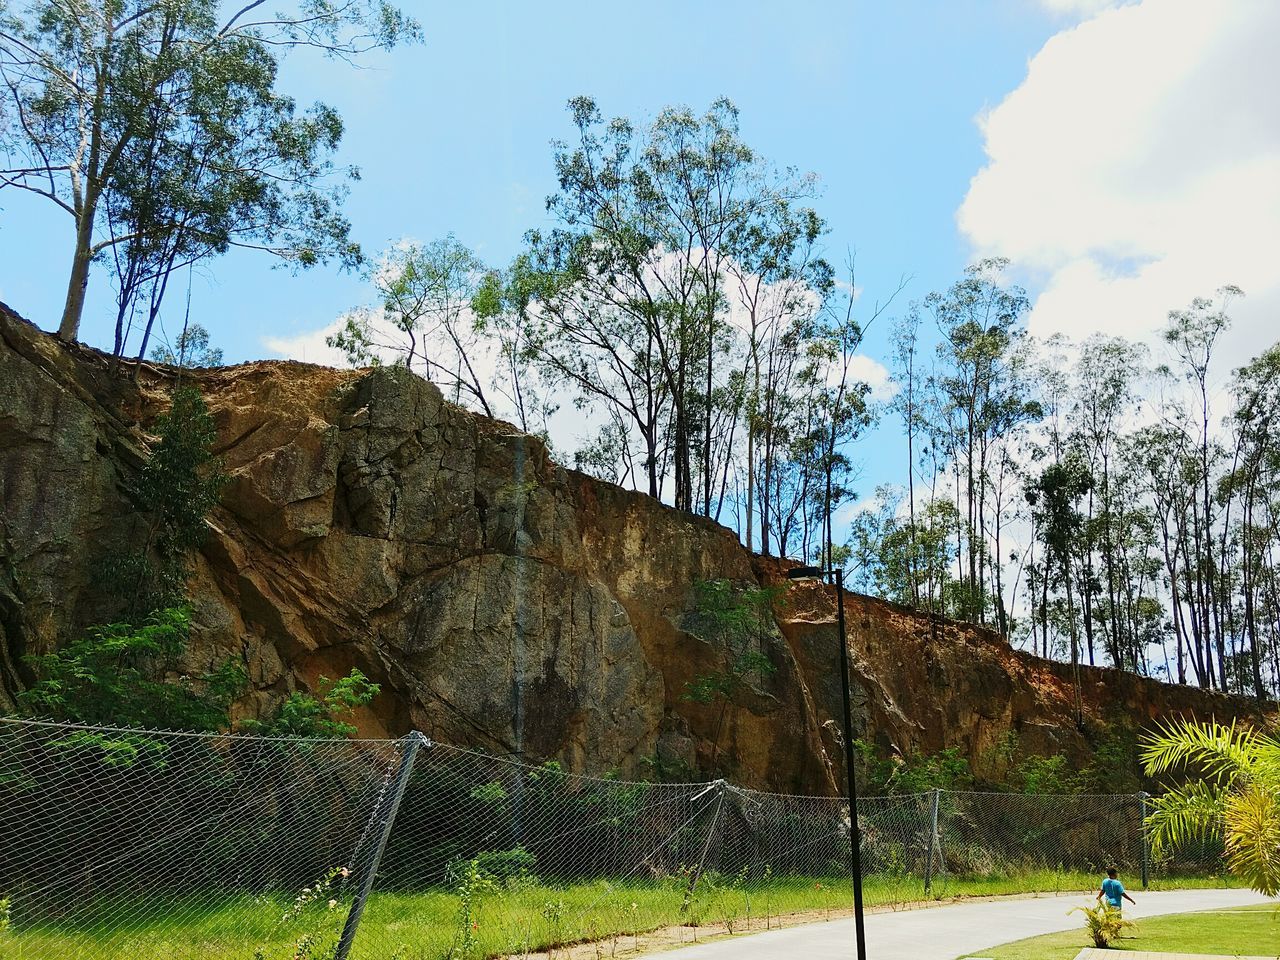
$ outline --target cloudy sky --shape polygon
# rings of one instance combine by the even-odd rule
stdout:
[[[1046,6],[1075,15],[1033,55],[1018,86],[976,118],[986,155],[957,212],[957,228],[974,250],[1010,256],[1038,297],[1029,323],[1034,334],[1105,332],[1148,338],[1166,311],[1226,284],[1239,285],[1248,295],[1237,307],[1229,352],[1238,361],[1280,335],[1280,102],[1280,62],[1274,51],[1280,32],[1280,4],[1269,0],[1150,0],[1126,5],[1084,0],[1045,0]]]
[[[1280,335],[1280,57],[1272,55],[1280,24],[1278,0],[952,0],[743,2],[696,4],[659,0],[641,5],[585,2],[438,4],[404,0],[426,25],[426,45],[394,52],[357,71],[322,61],[293,60],[283,79],[301,100],[324,99],[342,110],[349,128],[340,160],[362,167],[347,208],[359,239],[372,253],[406,236],[428,241],[452,231],[489,263],[503,265],[518,251],[523,232],[544,222],[543,199],[554,185],[548,140],[570,135],[565,101],[580,92],[594,95],[605,112],[644,119],[672,102],[701,108],[723,93],[738,103],[745,140],[774,162],[816,172],[824,185],[819,207],[832,226],[827,253],[837,261],[856,248],[862,293],[868,305],[911,276],[901,304],[947,285],[978,255],[1007,255],[1036,303],[1029,323],[1034,333],[1110,331],[1150,339],[1169,311],[1230,282],[1245,289],[1221,374]],[[249,253],[219,261],[192,282],[192,311],[231,361],[282,355],[324,361],[323,330],[343,311],[369,300],[361,279],[321,269],[294,278]],[[34,197],[0,195],[0,299],[47,328],[55,327],[65,285],[70,224]],[[862,446],[866,489],[902,474],[899,430],[884,428]],[[83,334],[97,346],[110,343],[110,292],[98,271]],[[861,370],[881,378],[886,329],[873,330]]]

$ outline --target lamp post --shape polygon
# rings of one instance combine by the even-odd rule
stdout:
[[[828,570],[814,566],[800,566],[787,570],[786,577],[791,580],[823,578],[834,574],[837,596],[837,617],[839,633],[840,666],[843,712],[843,733],[846,769],[846,783],[850,820],[850,841],[852,865],[856,951],[857,960],[866,960],[863,900],[863,890],[854,760],[850,698],[849,661],[844,608],[843,570],[839,568]]]

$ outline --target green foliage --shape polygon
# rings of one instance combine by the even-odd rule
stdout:
[[[458,900],[455,935],[453,944],[447,955],[450,960],[465,960],[482,955],[480,948],[480,909],[485,896],[498,892],[499,886],[496,880],[483,869],[476,858],[462,862],[451,872]]]
[[[736,585],[726,579],[695,582],[694,610],[684,623],[685,631],[727,651],[728,660],[723,669],[700,675],[686,684],[685,700],[705,704],[731,700],[750,677],[766,678],[777,670],[770,658],[760,649],[771,637],[776,628],[772,610],[782,593],[780,588],[762,588]]]
[[[307,692],[294,691],[279,707],[273,717],[266,721],[247,720],[242,724],[244,731],[266,735],[305,738],[334,739],[352,736],[357,732],[356,727],[347,721],[356,709],[370,703],[380,691],[380,685],[369,680],[359,669],[353,668],[348,675],[335,681],[323,677],[319,679],[319,698]]]
[[[1144,784],[1140,775],[1141,767],[1136,732],[1123,721],[1115,721],[1091,738],[1090,760],[1077,776],[1077,793],[1136,793],[1144,789]]]
[[[335,257],[350,264],[360,257],[341,209],[345,182],[357,171],[334,167],[332,156],[342,136],[342,119],[323,103],[301,112],[294,99],[276,90],[282,52],[307,46],[345,59],[420,36],[417,24],[385,0],[293,0],[266,15],[251,13],[258,3],[230,7],[215,0],[118,0],[105,4],[65,3],[58,0],[22,0],[0,11],[0,139],[11,145],[16,161],[0,186],[28,190],[49,200],[75,219],[69,291],[59,334],[68,339],[77,334],[91,262],[110,252],[114,256],[122,286],[151,300],[149,327],[173,267],[240,247],[265,250],[301,267]],[[130,312],[122,299],[121,320]]]
[[[221,366],[223,362],[223,350],[210,346],[210,336],[208,330],[200,324],[192,324],[183,329],[172,345],[162,344],[155,347],[152,352],[152,359],[157,362],[185,368],[189,367],[204,368]]]
[[[1123,919],[1121,911],[1106,904],[1099,904],[1095,906],[1076,907],[1072,912],[1082,912],[1085,916],[1085,925],[1095,946],[1099,948],[1108,948],[1128,930],[1136,928],[1136,923]]]
[[[1138,794],[1146,785],[1141,778],[1136,736],[1122,716],[1105,725],[1091,726],[1085,731],[1089,740],[1088,761],[1082,765],[1074,764],[1067,756],[1059,754],[1044,756],[1020,753],[1018,734],[1012,730],[990,750],[981,766],[997,772],[982,789],[1009,790],[1029,794]]]
[[[344,352],[352,366],[375,365],[388,361],[404,365],[446,388],[456,403],[465,395],[490,417],[494,414],[487,397],[488,385],[472,362],[480,351],[480,336],[487,331],[488,311],[495,309],[492,275],[475,253],[451,235],[429,243],[403,242],[386,251],[368,275],[379,301],[378,306],[358,308],[347,313],[339,330],[325,340],[328,345]]]
[[[732,646],[771,634],[774,628],[773,608],[785,598],[784,588],[746,586],[727,580],[717,579],[698,581],[694,584],[694,608],[692,616],[686,624],[687,632],[721,644]]]
[[[63,649],[26,658],[38,677],[34,686],[18,695],[19,707],[28,715],[93,725],[182,730],[215,731],[226,727],[229,706],[243,688],[244,672],[230,660],[211,673],[196,677],[178,675],[189,636],[189,612],[182,607],[157,611],[140,624],[118,623],[95,627]]]
[[[343,905],[337,889],[350,877],[350,870],[344,866],[329,869],[315,884],[303,889],[290,904],[276,925],[274,933],[276,940],[287,936],[291,944],[289,952],[279,960],[331,960],[336,954],[339,932],[342,927],[345,911],[338,909]],[[266,960],[270,954],[267,948],[259,946],[255,951],[253,960]]]
[[[665,756],[660,751],[650,756],[642,757],[640,761],[646,772],[646,778],[658,783],[686,783],[694,781],[697,775],[696,770],[683,758]]]
[[[1011,770],[1009,776],[1010,785],[1020,792],[1027,794],[1069,794],[1081,792],[1078,776],[1064,755],[1057,755],[1046,757],[1032,755],[1022,758]]]
[[[958,748],[947,748],[934,754],[911,753],[905,756],[882,757],[874,745],[862,740],[854,739],[855,758],[861,791],[870,796],[922,793],[932,789],[963,790],[973,787],[973,778],[967,759],[961,756]]]
[[[1147,823],[1154,853],[1201,838],[1222,836],[1229,868],[1254,889],[1271,897],[1280,892],[1280,739],[1235,725],[1179,719],[1156,728],[1142,740],[1143,761],[1148,774],[1156,775],[1185,770],[1196,778],[1172,788],[1163,795],[1152,799]]]
[[[1086,464],[1079,456],[1069,456],[1061,461],[1048,465],[1026,492],[1026,498],[1033,508],[1033,514],[1038,524],[1038,534],[1050,557],[1061,566],[1067,563],[1074,542],[1085,521],[1078,507],[1080,500],[1092,489],[1093,479]]]
[[[495,781],[472,789],[469,797],[495,809],[501,809],[505,803],[508,797],[507,791],[500,782]]]
[[[130,619],[141,619],[157,609],[184,604],[189,554],[202,543],[207,533],[206,517],[217,504],[228,479],[213,452],[217,437],[216,425],[200,392],[189,386],[175,390],[170,409],[155,423],[159,441],[143,467],[137,489],[138,501],[147,522],[143,545],[106,563],[104,573],[107,586],[116,590]]]
[[[510,849],[481,851],[469,860],[451,865],[448,871],[448,882],[456,885],[462,882],[473,869],[493,883],[494,888],[511,888],[531,882],[536,878],[537,857],[521,845]]]
[[[772,610],[782,593],[781,588],[766,588],[738,585],[726,580],[697,581],[694,586],[694,608],[683,624],[686,632],[705,641],[714,647],[722,664],[721,668],[698,675],[686,684],[683,700],[703,705],[719,707],[712,742],[714,763],[720,740],[731,706],[742,691],[754,679],[760,682],[773,675],[777,668],[763,649],[777,629]]]
[[[212,453],[217,437],[216,425],[200,392],[192,387],[180,387],[173,395],[170,409],[156,421],[156,429],[160,442],[144,466],[139,487],[143,508],[154,516],[153,541],[162,556],[178,556],[200,545],[208,532],[204,519],[217,503],[227,478],[220,470],[221,463]]]
[[[875,490],[876,509],[861,510],[851,523],[849,548],[853,582],[857,588],[895,602],[943,614],[956,614],[974,604],[953,576],[956,550],[951,538],[959,523],[955,503],[945,499],[934,499],[916,509],[914,519],[901,517],[903,491],[883,484]]]

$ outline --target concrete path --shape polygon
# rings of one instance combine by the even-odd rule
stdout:
[[[1093,903],[1093,897],[1081,894],[1070,895],[964,903],[907,911],[870,914],[865,918],[868,960],[954,960],[958,957],[982,956],[982,949],[1027,937],[1084,926],[1081,914],[1067,914],[1072,907]],[[854,957],[854,926],[851,918],[721,940],[662,953],[663,960],[849,960]],[[1147,893],[1132,891],[1138,906],[1126,905],[1125,917],[1141,921],[1143,917],[1273,902],[1249,890],[1214,890]]]

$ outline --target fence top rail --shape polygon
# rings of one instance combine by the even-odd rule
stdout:
[[[719,786],[734,793],[782,800],[848,802],[843,795],[794,794],[765,791],[739,786],[722,779],[672,782],[632,780],[567,772],[508,756],[488,753],[431,739],[416,730],[400,738],[306,737],[258,734],[239,731],[208,732],[101,725],[46,719],[0,716],[0,729],[29,729],[54,734],[58,732],[82,732],[145,737],[182,738],[196,740],[250,743],[313,744],[357,750],[383,750],[403,747],[412,737],[433,750],[505,766],[537,775],[552,773],[569,780],[611,787],[706,791]],[[1145,798],[1146,793],[1078,794],[1035,794],[993,791],[939,789],[912,793],[861,795],[861,800],[904,802],[924,799],[936,793],[952,797],[1038,799],[1060,800],[1068,796],[1073,800],[1092,800],[1116,802]]]
[[[38,728],[53,731],[73,731],[170,738],[186,738],[200,740],[231,740],[249,742],[274,742],[298,744],[312,743],[319,744],[340,744],[367,747],[397,745],[407,738],[306,737],[274,734],[259,734],[240,731],[220,731],[216,732],[115,726],[90,724],[73,721],[57,721],[48,719],[15,717],[0,715],[0,724],[12,727]]]
[[[815,794],[793,794],[758,790],[727,783],[726,788],[737,793],[770,798],[835,802],[847,804],[848,799],[843,793],[823,795]],[[931,796],[934,791],[930,790],[924,792],[869,795],[859,792],[859,801],[882,800],[899,802],[897,801],[919,800]],[[941,793],[950,793],[953,791],[942,790]]]
[[[1143,792],[1121,793],[1024,793],[1001,791],[984,791],[939,789],[940,793],[951,796],[995,797],[1036,798],[1055,798],[1059,799],[1068,797],[1074,800],[1088,799],[1105,800],[1127,800],[1136,799],[1143,796]]]
[[[628,787],[708,788],[724,782],[721,780],[665,782],[661,781],[625,780],[620,778],[573,773],[561,770],[557,774],[569,779],[611,786]],[[488,753],[434,740],[430,742],[433,748],[456,754],[467,756],[480,760],[497,763],[527,771],[536,774],[547,774],[555,771],[547,765],[550,761],[540,763],[532,763],[506,755]]]

